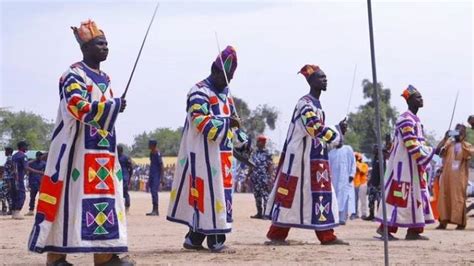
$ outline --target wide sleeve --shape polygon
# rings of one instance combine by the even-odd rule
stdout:
[[[308,135],[313,138],[317,138],[329,144],[333,142],[338,139],[338,133],[335,129],[325,126],[322,118],[320,114],[315,108],[314,106],[308,103],[300,105],[299,110],[301,119],[300,119]]]
[[[474,154],[474,146],[469,143],[465,142],[464,141],[462,145],[463,149],[463,159],[466,160],[470,160]]]
[[[347,153],[350,169],[349,177],[355,177],[356,171],[357,169],[356,162],[353,150],[349,145],[348,148],[348,155]]]
[[[64,98],[67,111],[70,115],[81,122],[89,125],[109,132],[113,130],[115,122],[121,107],[121,98],[113,98],[102,102],[100,101],[94,101],[90,100],[84,79],[77,73],[71,69],[71,70],[65,73],[60,81],[61,98]]]
[[[229,118],[225,117],[218,117],[213,115],[210,111],[210,99],[208,94],[196,87],[190,90],[190,92],[188,95],[187,107],[187,111],[192,125],[198,132],[202,134],[208,139],[212,141],[218,141],[222,139],[225,135],[230,123]]]
[[[419,140],[415,132],[415,124],[411,119],[406,119],[397,124],[397,126],[402,136],[403,142],[409,153],[419,166],[426,166],[431,160],[435,152],[435,150],[427,145],[426,143]]]

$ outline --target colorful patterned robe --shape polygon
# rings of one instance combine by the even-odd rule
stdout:
[[[325,116],[319,100],[310,95],[306,95],[299,100],[293,114],[277,171],[277,178],[269,198],[265,215],[271,219],[274,225],[285,227],[294,227],[318,230],[326,230],[336,227],[339,222],[338,206],[334,189],[331,183],[331,174],[328,161],[328,147],[340,142],[341,138],[338,130],[324,126]]]
[[[28,246],[30,251],[39,252],[71,253],[78,252],[109,252],[118,253],[127,251],[127,236],[122,184],[122,171],[116,155],[116,137],[114,127],[121,104],[121,98],[113,98],[109,77],[103,72],[97,73],[88,68],[82,61],[71,66],[60,79],[59,88],[60,104],[48,156],[45,174],[42,179],[36,215]]]
[[[180,146],[177,167],[173,181],[167,218],[170,221],[188,225],[193,231],[208,235],[227,233],[231,232],[232,214],[232,175],[233,139],[237,145],[242,145],[247,142],[247,136],[242,131],[230,129],[230,117],[237,114],[228,87],[219,93],[214,88],[210,81],[206,79],[193,87],[188,94],[187,105],[187,115]]]
[[[435,222],[429,200],[429,194],[426,181],[424,177],[426,168],[430,162],[434,154],[434,150],[426,144],[423,132],[423,128],[419,118],[410,111],[406,111],[397,120],[393,144],[388,161],[384,179],[385,199],[387,210],[387,223],[389,226],[402,227],[423,227],[427,224]],[[376,219],[382,223],[382,208],[379,209]]]

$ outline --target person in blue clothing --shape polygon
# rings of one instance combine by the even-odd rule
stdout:
[[[17,145],[18,150],[12,157],[12,161],[16,169],[15,186],[13,190],[12,201],[12,218],[19,220],[23,219],[20,213],[25,201],[26,196],[26,192],[24,182],[24,178],[27,170],[28,171],[39,174],[43,174],[44,172],[33,169],[28,166],[26,152],[28,149],[28,144],[24,141],[20,141]]]
[[[122,170],[123,184],[123,196],[124,194],[126,213],[129,213],[130,203],[129,187],[130,179],[133,173],[133,166],[132,161],[130,157],[123,153],[123,147],[124,146],[120,145],[117,148],[119,162]]]
[[[163,171],[164,169],[161,155],[157,147],[157,140],[149,140],[150,158],[150,164],[149,177],[148,184],[152,198],[152,203],[153,207],[151,212],[146,214],[148,216],[159,216],[159,212],[158,207],[159,201],[158,194],[161,178],[163,175]]]
[[[269,182],[272,177],[273,167],[273,163],[272,156],[266,147],[267,138],[261,134],[257,139],[257,150],[253,153],[252,157],[255,167],[251,168],[249,175],[251,180],[253,184],[253,191],[256,203],[257,210],[257,214],[250,217],[256,219],[263,219],[267,203],[270,190],[269,186]]]
[[[40,172],[35,172],[29,171],[29,179],[28,177],[30,193],[29,212],[25,215],[29,216],[33,216],[34,214],[35,205],[36,201],[36,197],[38,193],[41,181],[42,176],[46,166],[46,163],[43,158],[43,152],[39,151],[35,154],[36,159],[29,162],[28,166],[32,169],[38,170]]]

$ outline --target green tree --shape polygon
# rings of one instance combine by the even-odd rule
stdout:
[[[158,143],[158,147],[160,151],[163,156],[175,156],[178,154],[181,135],[182,127],[174,130],[169,128],[158,128],[150,132],[144,132],[134,137],[134,142],[132,148],[131,155],[135,157],[145,157],[149,155],[148,144],[149,140],[156,140]]]
[[[244,100],[234,96],[235,105],[241,119],[242,124],[242,128],[252,139],[263,133],[267,127],[271,130],[275,129],[277,118],[278,120],[278,112],[276,108],[266,105],[268,104],[258,105],[254,110],[250,110],[247,103]]]
[[[346,143],[352,146],[354,150],[362,152],[366,154],[371,154],[373,145],[376,143],[375,105],[374,98],[374,85],[366,79],[362,80],[363,97],[368,100],[364,105],[359,106],[357,111],[349,114],[348,124],[349,126],[349,130],[346,135]],[[390,105],[391,93],[390,88],[384,88],[382,83],[378,83],[377,88],[380,100],[381,120],[381,132],[382,140],[386,136],[391,134],[398,115],[396,109]]]
[[[16,112],[11,112],[1,108],[0,113],[0,129],[1,145],[5,146],[6,145],[16,147],[16,143],[22,140],[26,140],[29,144],[29,149],[42,150],[46,150],[49,148],[50,140],[54,124],[41,116],[33,113],[24,111]]]

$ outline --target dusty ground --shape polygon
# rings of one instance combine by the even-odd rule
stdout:
[[[254,213],[254,203],[252,194],[236,194],[234,206],[235,223],[233,233],[228,236],[227,244],[235,250],[235,254],[213,254],[205,252],[195,252],[185,251],[181,248],[183,237],[187,230],[185,226],[166,221],[164,214],[168,203],[169,193],[160,193],[162,217],[147,217],[143,215],[150,210],[150,196],[142,192],[133,192],[132,197],[132,206],[129,218],[129,256],[140,265],[149,264],[254,264],[304,264],[379,265],[383,263],[383,242],[373,238],[377,224],[360,220],[349,221],[348,225],[336,228],[337,235],[350,242],[351,246],[320,246],[311,230],[292,229],[289,236],[290,246],[269,247],[262,244],[265,240],[265,235],[270,223],[266,221],[250,219],[249,215]],[[470,218],[467,229],[463,231],[455,231],[451,225],[447,231],[436,231],[433,224],[427,228],[426,234],[432,240],[420,242],[397,241],[389,243],[391,264],[474,265],[474,218]],[[27,252],[26,245],[33,220],[30,216],[24,221],[14,221],[4,216],[0,216],[0,264],[6,265],[17,264],[43,264],[46,256]],[[68,260],[75,264],[92,265],[92,255],[71,255]],[[404,237],[403,229],[397,236]]]

